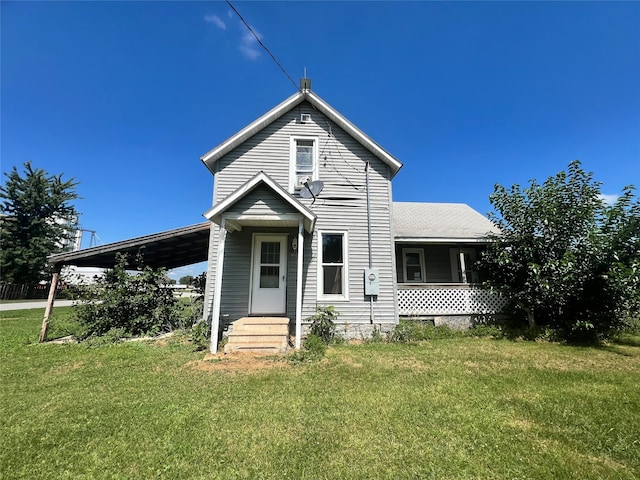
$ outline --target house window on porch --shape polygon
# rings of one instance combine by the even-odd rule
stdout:
[[[423,283],[426,281],[425,270],[424,253],[423,249],[413,248],[402,248],[403,264],[404,283]]]
[[[319,289],[321,297],[336,297],[345,298],[347,294],[346,283],[347,274],[346,251],[346,234],[342,233],[320,233],[320,239],[321,247],[319,250],[320,256],[319,261],[320,265],[319,274]]]
[[[317,169],[317,159],[316,138],[292,138],[291,147],[291,174],[290,191],[293,192],[301,189],[308,178],[310,182],[317,177],[316,171]]]
[[[475,268],[476,256],[476,252],[474,248],[452,248],[450,251],[451,266],[453,281],[459,283],[479,283],[479,278],[477,270]]]

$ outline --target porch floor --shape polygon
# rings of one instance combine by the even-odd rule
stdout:
[[[233,327],[231,332],[228,336],[228,341],[224,348],[224,353],[244,352],[265,353],[284,353],[288,350],[289,344],[289,318],[285,317],[244,317],[232,323]]]

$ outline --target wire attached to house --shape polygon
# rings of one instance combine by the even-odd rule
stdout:
[[[261,47],[267,52],[274,62],[281,70],[290,81],[293,85],[296,90],[300,91],[300,88],[293,79],[279,62],[273,54],[260,39],[256,33],[232,4],[229,0],[225,0],[227,4],[235,13],[240,19],[254,37]]]

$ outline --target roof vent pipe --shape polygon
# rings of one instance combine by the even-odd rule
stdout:
[[[301,78],[300,81],[300,89],[303,91],[309,91],[311,87],[311,79],[309,78]]]

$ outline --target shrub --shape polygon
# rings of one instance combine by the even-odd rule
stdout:
[[[325,355],[327,346],[324,340],[316,334],[309,334],[303,342],[301,350],[293,353],[290,357],[290,361],[293,363],[303,363],[315,361],[321,359]]]
[[[467,336],[478,337],[503,337],[503,333],[502,328],[496,325],[489,325],[481,324],[473,327],[466,332]]]
[[[165,284],[166,275],[164,269],[153,269],[142,264],[142,258],[138,257],[139,274],[135,275],[129,274],[126,269],[128,264],[126,255],[118,255],[114,269],[108,271],[93,284],[78,287],[78,297],[79,303],[74,310],[75,316],[85,329],[84,337],[104,335],[112,329],[120,329],[128,335],[156,334],[163,331],[169,331],[184,324],[183,311],[169,288]]]
[[[191,339],[197,350],[205,350],[209,347],[210,329],[210,323],[203,320],[201,320],[191,327]]]
[[[418,341],[439,339],[446,338],[451,338],[465,335],[462,331],[452,330],[448,325],[435,326],[431,324],[419,321],[402,319],[391,334],[391,340],[395,342],[404,343]]]
[[[370,338],[366,339],[364,343],[385,343],[387,340],[387,336],[383,335],[379,328],[374,328],[371,334]]]
[[[316,314],[306,319],[307,321],[311,321],[310,334],[318,337],[327,345],[331,343],[335,336],[335,329],[336,331],[335,321],[339,314],[333,306],[318,306],[316,309]]]
[[[116,328],[112,328],[103,334],[95,336],[91,336],[86,339],[85,346],[90,347],[100,347],[112,345],[119,343],[125,338],[129,338],[131,336],[121,327]]]

